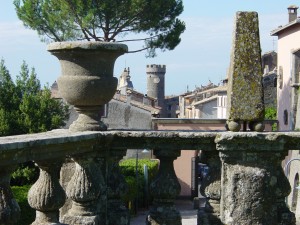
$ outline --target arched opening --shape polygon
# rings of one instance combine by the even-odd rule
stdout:
[[[295,177],[294,182],[292,193],[292,198],[291,211],[295,212],[296,210],[297,205],[298,195],[299,190],[295,187],[298,187],[299,185],[299,174],[297,173]]]

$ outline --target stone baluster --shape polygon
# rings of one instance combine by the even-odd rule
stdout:
[[[16,166],[7,166],[5,167],[1,167],[0,170],[0,224],[3,225],[9,225],[13,224],[19,219],[20,213],[20,209],[18,204],[14,198],[13,195],[10,185],[11,174],[14,170]]]
[[[107,225],[125,225],[129,224],[130,218],[129,210],[125,206],[124,202],[121,201],[121,197],[122,193],[127,193],[128,189],[125,179],[120,170],[119,162],[126,154],[126,149],[124,150],[112,150],[109,152],[109,156],[107,160],[107,175],[106,179],[107,189],[107,196],[108,200],[107,211]]]
[[[73,175],[67,186],[66,194],[72,201],[72,205],[66,214],[62,217],[62,222],[68,224],[78,224],[93,225],[104,224],[106,218],[100,218],[99,214],[100,214],[99,202],[100,194],[104,193],[104,180],[102,174],[101,168],[99,164],[95,158],[91,157],[86,157],[81,155],[79,156],[73,156],[72,159],[75,163],[75,170]]]
[[[200,209],[198,213],[198,225],[204,225],[212,224],[217,225],[222,224],[220,218],[220,210],[221,188],[221,162],[219,156],[219,151],[205,151],[204,154],[205,162],[209,168],[207,176],[203,178],[200,189],[201,194],[206,197],[206,201],[204,211]]]
[[[30,189],[28,195],[28,202],[30,206],[36,210],[36,218],[32,225],[39,225],[62,224],[59,221],[59,208],[62,207],[65,202],[65,193],[59,182],[59,172],[63,161],[58,160],[54,161],[50,160],[48,161],[37,161],[36,163],[40,170],[39,178]]]
[[[283,225],[294,225],[296,221],[295,220],[295,214],[289,210],[285,200],[288,195],[289,195],[291,191],[291,187],[289,181],[285,175],[281,164],[281,161],[278,161],[274,166],[275,173],[274,176],[276,176],[278,181],[274,191],[277,197],[277,204],[278,220],[278,224]],[[284,159],[284,155],[282,155],[281,159],[283,160]]]
[[[181,216],[179,212],[176,208],[174,204],[175,198],[179,195],[180,191],[180,185],[175,173],[174,169],[173,162],[180,154],[180,150],[175,150],[171,151],[160,149],[155,149],[154,154],[160,161],[159,170],[157,176],[150,186],[150,191],[154,199],[153,205],[150,210],[146,223],[148,225],[181,225]]]
[[[270,141],[259,134],[255,133],[244,133],[236,136],[232,134],[226,135],[220,135],[216,140],[217,148],[220,152],[220,157],[222,161],[221,200],[221,219],[223,223],[227,225],[244,224],[254,224],[258,225],[273,224],[294,224],[294,216],[285,208],[286,212],[282,212],[280,208],[280,202],[283,198],[289,192],[287,186],[288,185],[282,175],[282,168],[279,167],[283,156],[287,154],[283,146],[282,141],[278,141],[272,136]],[[290,215],[289,223],[281,223],[282,219],[282,215]]]

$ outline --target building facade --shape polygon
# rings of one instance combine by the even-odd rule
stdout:
[[[277,54],[275,51],[271,51],[262,55],[262,67],[264,70],[262,84],[263,82],[264,97],[264,101],[265,107],[269,107],[272,108],[277,109]]]
[[[299,96],[300,56],[300,18],[298,18],[297,13],[298,7],[293,5],[288,8],[288,17],[289,19],[287,24],[279,27],[271,32],[271,35],[278,37],[278,52],[277,71],[278,75],[277,82],[277,112],[279,124],[279,130],[295,130],[300,129],[300,100]],[[289,154],[283,162],[283,166],[292,188],[290,194],[287,199],[288,204],[291,210],[295,213],[297,218],[300,218],[300,198],[299,191],[300,157],[299,151],[289,151]]]
[[[271,35],[278,37],[278,63],[277,71],[278,75],[277,84],[277,97],[278,95],[277,109],[279,125],[279,130],[294,130],[296,123],[296,119],[298,100],[298,90],[300,66],[300,42],[298,41],[300,37],[300,20],[297,16],[297,11],[298,7],[294,6],[290,6],[288,9],[289,15],[289,20],[288,24],[279,27],[271,32]]]
[[[194,119],[226,119],[227,91],[227,84],[224,80],[221,86],[210,83],[205,86],[197,87],[194,91],[186,93],[180,96],[179,97],[179,118]]]

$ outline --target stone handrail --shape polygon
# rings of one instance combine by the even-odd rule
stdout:
[[[124,225],[129,223],[128,211],[120,199],[121,192],[126,191],[126,184],[118,168],[118,163],[126,153],[126,149],[153,149],[154,154],[160,161],[160,168],[157,177],[151,185],[151,191],[154,201],[147,218],[147,224],[181,224],[181,217],[174,205],[174,200],[181,190],[173,168],[173,161],[179,156],[181,150],[203,150],[210,170],[201,187],[201,191],[207,198],[205,210],[198,213],[198,224],[206,224],[206,220],[213,224],[294,224],[294,215],[290,212],[285,204],[284,199],[290,192],[290,186],[281,166],[281,162],[287,154],[289,149],[300,150],[300,132],[242,132],[238,133],[228,132],[180,131],[131,131],[121,130],[74,132],[66,130],[55,130],[44,133],[4,137],[0,137],[0,161],[1,173],[0,186],[1,190],[0,209],[0,224],[14,224],[19,215],[19,208],[12,195],[9,183],[10,175],[17,164],[28,161],[34,161],[40,167],[40,176],[29,192],[28,202],[37,212],[34,224],[99,224]],[[62,188],[57,174],[66,158],[71,158],[75,165],[74,174],[67,184]],[[59,210],[65,203],[66,196],[72,203],[71,209],[63,209],[58,217]]]

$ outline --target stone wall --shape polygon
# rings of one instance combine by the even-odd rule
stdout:
[[[67,130],[55,130],[50,132],[28,135],[23,135],[0,138],[0,162],[1,172],[0,187],[2,191],[0,210],[0,224],[13,224],[19,213],[17,205],[11,193],[9,182],[9,176],[12,171],[12,165],[32,160],[36,162],[40,169],[40,176],[29,192],[28,198],[30,206],[37,211],[37,216],[34,224],[58,224],[59,220],[66,224],[96,224],[129,225],[129,217],[120,197],[125,190],[125,182],[118,168],[118,162],[125,154],[127,148],[155,149],[153,153],[160,161],[160,169],[150,188],[154,201],[148,215],[144,215],[150,225],[159,224],[174,225],[181,224],[181,215],[176,209],[174,202],[180,192],[180,186],[174,171],[174,160],[180,156],[180,149],[202,150],[206,152],[206,160],[211,169],[203,182],[202,193],[207,197],[205,210],[199,219],[208,219],[213,224],[225,224],[229,225],[244,224],[254,224],[263,225],[270,224],[295,225],[295,217],[285,205],[285,199],[291,190],[290,186],[282,170],[281,161],[289,149],[300,150],[299,140],[300,132],[216,132],[182,131],[137,131],[129,130],[117,131],[71,132]],[[58,180],[57,173],[62,160],[68,157],[75,163],[74,174],[69,177],[70,181],[66,189],[62,189]],[[65,194],[72,200],[72,207],[64,217],[58,218],[58,211],[65,202]]]
[[[146,110],[142,108],[136,107],[128,103],[119,101],[113,99],[107,104],[107,108],[103,109],[103,113],[104,115],[101,120],[107,125],[109,129],[134,129],[147,130],[151,129],[151,112]],[[76,120],[78,116],[78,114],[71,105],[70,107],[70,117],[66,124],[65,128],[68,128],[72,122]]]
[[[127,103],[120,102],[112,99],[108,105],[107,117],[102,118],[102,120],[105,124],[109,124],[109,129],[134,129],[147,130],[151,129],[151,112],[145,110],[141,108],[135,107]]]

